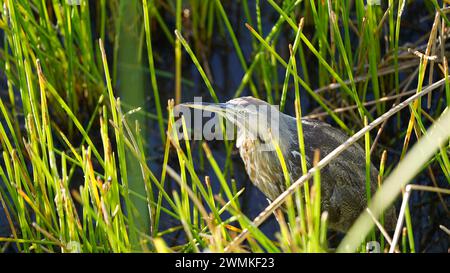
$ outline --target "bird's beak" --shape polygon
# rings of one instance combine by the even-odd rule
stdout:
[[[202,103],[194,102],[191,102],[187,103],[183,103],[178,106],[183,107],[187,107],[200,110],[212,112],[217,114],[233,123],[237,122],[236,114],[237,115],[236,107],[234,105],[227,103],[212,103],[200,102]]]
[[[186,103],[183,103],[178,106],[184,107],[188,107],[193,109],[197,109],[205,111],[207,111],[219,114],[224,115],[228,108],[226,103],[210,103],[200,102],[202,103],[194,102],[190,102]]]
[[[257,116],[251,115],[256,113],[254,113],[245,108],[241,106],[226,102],[227,103],[211,103],[198,102],[194,103],[187,103],[179,104],[180,107],[186,107],[215,113],[235,125],[240,130],[247,133],[252,134],[256,136],[258,131]]]

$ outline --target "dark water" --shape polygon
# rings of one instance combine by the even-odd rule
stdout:
[[[211,82],[220,101],[226,101],[232,98],[241,82],[244,72],[227,33],[223,36],[218,35],[213,39],[211,48],[204,53],[207,57],[207,62],[210,68],[212,76]],[[228,177],[236,180],[238,188],[246,187],[240,199],[243,211],[249,219],[255,218],[268,204],[266,197],[252,184],[247,175],[237,150],[235,149],[232,154],[233,172]],[[183,85],[182,102],[193,101],[193,97],[202,97],[203,101],[213,101],[197,69],[183,49],[183,77],[194,82],[194,87]],[[245,16],[238,6],[237,2],[228,2],[223,4],[231,21],[244,55],[248,63],[252,56],[251,36],[245,26]],[[157,64],[158,69],[174,71],[173,50],[160,32],[155,42],[154,51],[164,56],[164,62]],[[260,1],[265,12],[262,23],[265,36],[269,33],[274,21],[278,18],[265,1]],[[222,141],[213,141],[208,143],[220,167],[225,167],[226,152]],[[198,170],[200,180],[206,175],[211,177],[213,192],[218,193],[220,189],[219,183],[205,156],[204,171]],[[150,143],[154,155],[162,157],[163,151],[158,140],[157,122],[151,122],[150,126],[155,129],[151,131],[152,136]],[[163,93],[160,101],[164,102],[174,97],[174,87],[173,80],[158,79],[158,83],[164,87],[159,90],[170,90]],[[275,234],[278,230],[278,225],[272,215],[261,227],[262,231],[271,238],[275,238]],[[199,162],[199,154],[201,142],[191,142],[193,152],[194,162]],[[174,150],[169,166],[177,170],[179,164]],[[252,95],[247,87],[241,96]],[[280,70],[280,87],[284,76],[284,70]],[[167,219],[170,226],[180,224]],[[162,166],[156,166],[156,173],[160,173]],[[285,59],[289,53],[285,50],[282,55]],[[255,14],[254,7],[250,6],[251,12]],[[150,100],[150,108],[155,107]],[[291,37],[291,33],[286,32],[287,36]],[[151,167],[155,167],[154,163],[150,163]],[[263,90],[261,84],[258,89]],[[177,187],[175,182],[171,186]],[[305,99],[305,105],[309,103]]]

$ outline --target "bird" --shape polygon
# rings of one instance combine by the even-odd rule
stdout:
[[[276,140],[282,153],[291,181],[295,181],[302,176],[301,155],[299,148],[296,118],[281,112],[274,106],[262,100],[250,96],[236,98],[223,103],[187,103],[181,104],[187,107],[215,113],[224,118],[237,127],[236,138],[236,146],[244,163],[246,172],[254,185],[270,200],[274,200],[287,189],[286,182],[281,163],[275,149],[269,147],[273,146],[274,128],[278,130]],[[366,163],[365,152],[359,144],[355,143],[343,152],[321,170],[321,204],[323,211],[328,211],[328,226],[331,230],[346,233],[367,205],[366,182]],[[323,158],[348,139],[347,135],[341,130],[321,121],[307,118],[301,118],[304,139],[306,163],[308,169],[313,167],[314,151],[318,150]],[[393,206],[385,211],[385,230],[394,230],[396,220],[395,207]],[[378,187],[378,170],[372,163],[370,167],[371,190],[372,196]],[[261,112],[257,109],[267,109],[264,118],[260,118]]]

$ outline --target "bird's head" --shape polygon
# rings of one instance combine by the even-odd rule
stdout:
[[[275,106],[273,106],[266,102],[249,96],[250,97],[244,97],[236,98],[224,103],[184,103],[182,106],[198,109],[215,113],[237,126],[237,139],[236,146],[239,148],[244,140],[251,139],[266,143],[271,141],[271,138],[278,138],[282,115]]]

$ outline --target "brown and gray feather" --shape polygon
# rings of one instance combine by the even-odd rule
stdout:
[[[365,175],[365,152],[357,142],[342,153],[321,170],[321,183],[322,209],[328,212],[329,228],[345,233],[367,206]],[[261,144],[266,144],[259,138],[245,138],[244,131],[238,129],[238,143],[240,154],[251,181],[271,200],[277,198],[286,188],[282,169],[275,151],[260,148]],[[318,120],[302,119],[307,167],[311,168],[315,150],[318,149],[322,158],[327,155],[348,139],[347,135],[340,130]],[[279,122],[280,136],[278,140],[290,174],[292,181],[298,180],[302,174],[297,132],[296,118],[280,113]],[[391,207],[385,214],[385,228],[392,231],[396,221],[395,208]],[[371,180],[371,191],[373,195],[378,187],[377,179],[378,171],[372,164],[370,168]],[[230,100],[231,103],[266,103],[251,97]]]

